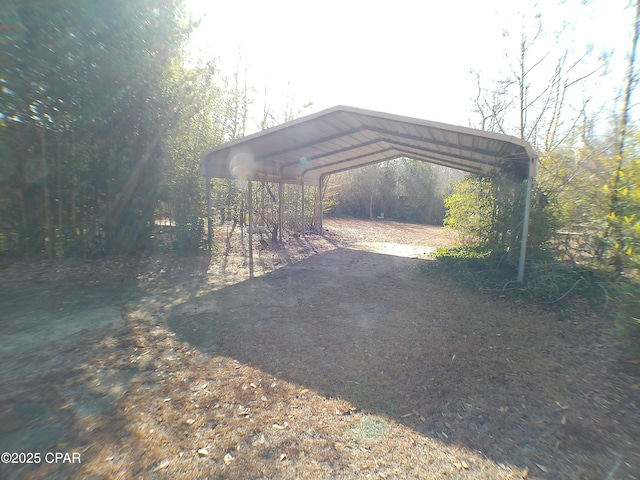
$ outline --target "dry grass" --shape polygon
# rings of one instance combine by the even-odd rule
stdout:
[[[283,247],[256,250],[256,278],[247,282],[246,240],[234,233],[226,250],[226,227],[215,232],[221,248],[213,259],[150,258],[138,265],[98,264],[104,276],[96,288],[110,294],[95,301],[118,303],[122,313],[122,327],[76,332],[71,340],[38,350],[1,357],[5,369],[0,377],[0,448],[19,452],[29,449],[82,452],[80,465],[0,466],[1,478],[186,478],[634,478],[640,467],[637,399],[640,386],[638,367],[617,362],[601,335],[602,320],[592,315],[564,316],[458,288],[450,279],[418,275],[430,248],[452,242],[439,228],[392,223],[336,220],[326,222],[327,235],[291,236]],[[30,302],[50,311],[52,303],[83,312],[64,278],[87,278],[75,268],[55,273],[41,265],[35,279],[26,267],[4,271],[14,282],[3,286],[4,301],[15,291],[29,290]],[[19,305],[13,304],[6,324],[14,335],[19,331]],[[121,282],[118,296],[112,289],[109,278]]]

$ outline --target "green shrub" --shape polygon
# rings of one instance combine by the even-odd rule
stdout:
[[[618,341],[620,346],[625,353],[640,360],[640,284],[636,283],[624,282],[618,286],[615,294],[615,298],[618,308],[615,315],[613,332],[614,338]]]
[[[436,268],[459,279],[464,283],[475,288],[484,289],[497,289],[514,278],[516,271],[514,266],[502,261],[500,255],[483,244],[477,243],[452,247],[442,247],[437,249],[433,256],[437,259]]]
[[[203,219],[194,215],[193,216],[189,216],[182,220],[176,222],[175,233],[176,238],[173,244],[174,249],[181,254],[192,255],[198,253],[204,245],[204,235],[205,231]]]
[[[1,254],[9,250],[9,242],[8,237],[4,234],[0,233],[0,254]]]
[[[517,182],[505,176],[493,177],[484,177],[470,176],[453,185],[453,193],[444,200],[447,211],[444,225],[456,231],[464,243],[477,244],[482,249],[504,262],[513,265],[518,262],[523,222],[526,188],[526,182]],[[558,224],[552,210],[547,208],[549,201],[534,184],[530,213],[527,255],[530,260],[545,262],[553,260],[553,252],[551,248],[551,240]]]
[[[597,271],[588,267],[551,263],[529,262],[523,284],[514,280],[517,272],[516,266],[504,261],[502,257],[480,244],[462,246],[437,249],[434,255],[437,260],[436,268],[461,280],[464,284],[480,289],[493,291],[503,294],[511,295],[548,304],[554,304],[579,296],[587,299],[597,305],[604,305],[607,301],[607,288],[602,286],[611,281],[608,277],[610,273]],[[421,273],[427,273],[425,267]]]

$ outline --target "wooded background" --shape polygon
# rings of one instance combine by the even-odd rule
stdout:
[[[239,67],[235,72],[221,72],[215,63],[190,56],[187,42],[198,23],[187,15],[183,0],[8,0],[0,8],[0,257],[11,258],[45,255],[51,258],[73,256],[89,257],[154,251],[159,223],[174,225],[173,248],[189,253],[203,248],[204,180],[198,171],[200,154],[213,146],[246,135],[254,90]],[[640,145],[638,129],[631,112],[637,79],[638,2],[628,7],[631,25],[626,73],[616,80],[619,87],[618,101],[594,117],[587,112],[588,97],[576,105],[574,93],[607,71],[608,56],[602,55],[590,70],[581,69],[585,54],[566,49],[553,58],[538,49],[538,37],[544,26],[539,18],[531,19],[531,28],[514,36],[511,75],[506,78],[478,78],[478,92],[472,103],[471,126],[517,136],[531,142],[542,159],[535,187],[531,248],[545,261],[591,262],[619,272],[636,272],[640,259]],[[467,242],[484,244],[510,258],[517,252],[523,186],[504,179],[479,178],[407,159],[396,160],[331,176],[326,187],[325,213],[368,218],[384,214],[385,219],[448,225],[458,230]],[[239,221],[247,201],[245,187],[233,181],[215,179],[212,191],[213,205],[223,221]],[[289,104],[279,113],[266,104],[256,127],[265,128],[300,116],[307,107]],[[258,220],[266,224],[274,221],[273,187],[265,183],[255,190]],[[299,229],[300,192],[294,187],[286,187],[287,229]],[[542,60],[556,62],[551,77],[545,77],[538,69]],[[306,217],[313,224],[315,204],[309,201]]]

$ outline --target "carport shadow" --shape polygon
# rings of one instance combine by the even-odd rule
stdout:
[[[190,300],[205,282],[211,256],[188,256],[169,257],[160,264],[149,264],[146,270],[152,272],[135,278],[123,274],[115,280],[92,283],[83,277],[57,282],[5,285],[0,290],[0,364],[4,367],[0,371],[0,451],[43,452],[55,445],[65,444],[73,439],[74,414],[77,418],[94,417],[109,411],[125,396],[136,373],[134,369],[98,368],[83,369],[84,352],[101,339],[123,330],[123,312],[128,304],[138,304],[142,298],[150,298],[155,304],[176,298]],[[70,409],[61,392],[76,398],[74,408]],[[0,478],[4,478],[6,465],[0,465]],[[178,292],[173,286],[177,283],[187,285]],[[83,380],[66,383],[72,378]]]
[[[538,462],[552,468],[567,460],[564,453],[591,455],[596,464],[595,452],[602,450],[597,430],[584,422],[578,425],[567,422],[563,407],[566,399],[579,395],[566,377],[580,374],[580,358],[564,358],[563,340],[551,318],[514,318],[514,312],[473,292],[459,291],[444,279],[420,275],[419,268],[425,261],[341,248],[322,253],[251,280],[220,289],[199,300],[210,307],[205,311],[184,303],[170,313],[169,327],[178,337],[210,355],[223,355],[254,366],[276,377],[303,385],[329,397],[341,397],[359,409],[390,418],[428,436],[452,445],[463,445],[497,462],[523,466]],[[536,347],[545,344],[544,356]],[[531,335],[537,335],[536,344],[531,343]]]

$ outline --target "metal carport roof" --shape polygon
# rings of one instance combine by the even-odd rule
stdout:
[[[202,154],[200,165],[201,173],[209,179],[213,177],[248,180],[250,193],[253,180],[321,186],[326,175],[398,158],[411,158],[474,173],[489,175],[502,172],[521,180],[528,179],[518,273],[518,281],[523,280],[530,206],[532,177],[536,174],[537,156],[528,142],[515,137],[419,119],[343,106],[336,106],[215,147]],[[209,225],[210,221],[210,182],[207,181]],[[251,241],[249,243],[250,261],[252,266]],[[251,225],[251,208],[249,208],[249,221]],[[318,194],[322,200],[320,187]]]
[[[270,181],[311,185],[318,185],[325,175],[401,157],[424,161],[473,173],[490,174],[500,171],[509,173],[519,179],[526,179],[530,171],[534,176],[537,156],[528,143],[515,137],[413,118],[343,106],[336,106],[215,147],[205,152],[201,158],[201,174],[210,177]]]

